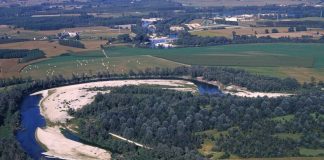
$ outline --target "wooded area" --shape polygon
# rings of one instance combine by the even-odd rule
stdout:
[[[298,147],[323,148],[323,143],[320,139],[324,129],[321,123],[324,117],[311,115],[322,115],[324,109],[321,105],[324,99],[322,92],[307,93],[293,97],[272,99],[266,98],[255,98],[257,99],[235,97],[226,95],[222,96],[194,95],[190,93],[186,93],[166,90],[148,87],[138,87],[126,86],[128,87],[115,88],[108,94],[98,94],[93,103],[77,111],[69,111],[72,115],[77,117],[78,131],[83,138],[91,142],[107,148],[113,148],[118,151],[116,157],[123,157],[119,154],[127,155],[126,159],[136,159],[145,157],[151,155],[150,159],[186,159],[186,157],[200,157],[197,151],[203,141],[204,137],[196,134],[196,133],[208,130],[227,131],[228,135],[221,135],[216,141],[214,147],[215,150],[237,155],[241,157],[279,157],[300,156]],[[138,152],[136,148],[122,143],[116,143],[108,133],[111,132],[136,141],[154,149],[143,152]],[[302,135],[301,141],[296,141],[292,139],[283,139],[273,136],[278,133],[298,133]],[[272,118],[286,115],[294,115],[293,120],[280,123],[276,123]]]
[[[59,40],[59,44],[65,46],[73,47],[78,48],[85,48],[85,45],[78,40]]]

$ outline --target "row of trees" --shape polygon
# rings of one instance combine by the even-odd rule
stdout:
[[[83,15],[85,16],[57,17],[50,17],[52,18],[44,17],[4,17],[0,19],[0,23],[2,24],[13,25],[17,27],[26,28],[24,29],[41,30],[55,30],[65,28],[83,27],[86,26],[111,26],[127,24],[133,24],[137,23],[140,19],[139,17],[130,16],[126,17],[108,18],[104,18],[96,17],[88,15]]]
[[[60,45],[68,46],[70,47],[81,48],[85,48],[85,45],[78,40],[68,39],[61,39],[58,41]]]
[[[177,45],[186,47],[195,46],[193,47],[202,46],[212,46],[219,45],[238,44],[259,43],[280,43],[284,42],[301,43],[324,43],[324,37],[323,37],[318,40],[313,39],[308,37],[295,38],[285,37],[277,38],[273,38],[269,36],[263,37],[257,37],[253,35],[237,35],[234,31],[233,34],[233,39],[231,39],[224,37],[204,37],[193,35],[187,32],[183,32],[179,34],[178,39],[175,43]],[[276,33],[277,31],[278,30],[274,30],[271,32]],[[269,34],[269,31],[265,31],[268,32]]]
[[[0,49],[0,59],[20,58],[19,62],[23,63],[31,61],[36,59],[45,58],[45,53],[42,51],[38,49],[26,50],[28,49]]]
[[[324,28],[324,22],[322,21],[318,21],[307,20],[303,21],[267,21],[257,22],[257,25],[271,27],[289,27],[293,26],[298,27],[302,27],[301,30],[302,31],[306,28],[304,27],[313,28]]]

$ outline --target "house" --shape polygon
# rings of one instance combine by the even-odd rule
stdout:
[[[58,38],[61,39],[73,38],[77,38],[79,35],[79,33],[77,32],[71,32],[63,30],[65,31],[62,32],[57,34]]]
[[[173,44],[171,44],[177,40],[177,37],[173,35],[168,35],[170,36],[160,37],[151,36],[150,40],[151,46],[151,47],[155,48],[159,47],[168,48],[175,46]]]
[[[226,16],[225,21],[234,22],[238,22],[238,18],[236,17],[227,17]]]
[[[141,23],[142,21],[142,27],[146,28],[150,25],[154,24],[156,22],[163,20],[162,18],[152,18],[146,19],[142,18]]]
[[[197,23],[193,23],[189,24],[185,24],[188,28],[190,30],[199,29],[201,26],[201,24]]]
[[[177,32],[185,30],[185,28],[181,26],[171,26],[170,28],[170,32],[171,31]]]

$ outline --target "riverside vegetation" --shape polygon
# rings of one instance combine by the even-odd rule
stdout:
[[[277,78],[271,79],[267,77],[246,74],[243,78],[247,80],[252,77],[270,84],[280,84],[289,91],[296,92],[296,96],[276,98],[272,99],[264,97],[254,98],[246,98],[227,95],[211,96],[142,87],[124,87],[112,89],[110,94],[98,94],[93,103],[78,111],[69,111],[76,117],[76,121],[72,122],[79,126],[79,135],[85,140],[108,149],[114,153],[113,155],[119,159],[151,158],[156,159],[193,159],[205,156],[197,151],[206,139],[212,140],[214,144],[213,150],[223,156],[234,155],[242,157],[267,157],[306,156],[298,152],[302,149],[323,150],[322,136],[324,131],[321,123],[323,119],[323,93],[320,89],[324,83],[312,83],[290,87],[285,86],[285,81]],[[45,80],[15,79],[3,80],[1,86],[7,86],[0,89],[1,108],[0,116],[1,128],[1,146],[0,158],[5,159],[26,159],[26,155],[14,138],[14,131],[19,128],[19,104],[25,96],[39,90],[65,85],[99,80],[139,78],[169,78],[183,76],[197,77],[204,73],[206,78],[218,71],[221,77],[237,76],[245,72],[235,69],[196,67],[181,67],[173,69],[148,69],[141,72],[118,75],[106,73],[100,73],[91,76],[83,75],[74,75],[70,80],[58,75]],[[114,132],[147,145],[153,149],[149,150],[135,147],[124,142],[117,141],[109,136],[107,131]],[[211,130],[226,133],[216,137],[203,133]],[[234,84],[240,84],[230,77],[228,81]],[[298,135],[297,138],[291,138],[291,135]],[[321,156],[320,153],[313,156]],[[287,116],[291,118],[281,118]]]

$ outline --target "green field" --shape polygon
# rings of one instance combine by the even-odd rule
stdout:
[[[304,148],[300,148],[300,154],[306,156],[317,156],[324,155],[324,149],[312,149]]]
[[[21,72],[25,75],[37,75],[45,76],[51,74],[54,69],[54,73],[68,74],[72,73],[89,72],[89,70],[95,72],[105,70],[116,72],[124,72],[130,69],[137,70],[147,67],[174,67],[181,64],[211,66],[226,66],[242,68],[255,73],[266,75],[281,77],[293,77],[302,82],[309,81],[311,76],[315,77],[318,80],[324,80],[324,44],[307,44],[285,43],[283,44],[255,44],[233,45],[206,47],[185,48],[163,49],[151,49],[123,47],[112,47],[105,50],[109,58],[106,58],[101,51],[96,51],[74,54],[71,56],[61,56],[37,63],[27,67]],[[77,66],[77,60],[87,62],[87,66]],[[40,69],[31,69],[35,64]],[[108,63],[104,67],[102,63]],[[35,71],[40,71],[40,75]],[[53,68],[55,66],[58,68]]]
[[[131,70],[137,71],[155,67],[165,68],[169,67],[173,68],[182,65],[178,63],[158,58],[145,55],[135,56],[112,57],[106,58],[103,54],[99,52],[98,53],[94,53],[84,54],[72,54],[68,56],[60,56],[47,60],[32,64],[24,68],[21,72],[23,76],[31,76],[37,78],[43,78],[47,76],[58,75],[70,76],[73,74],[77,75],[82,73],[89,74],[94,74],[98,72],[108,71],[111,73],[127,73]]]

